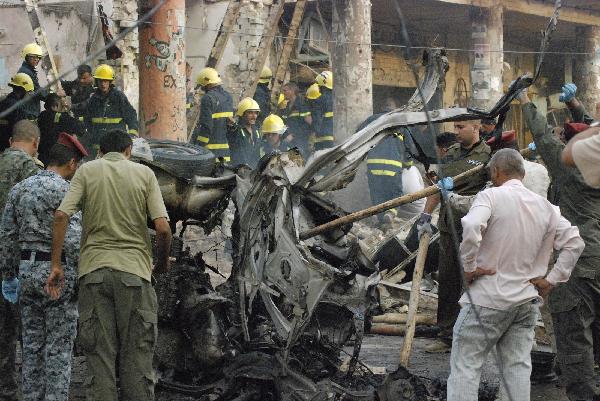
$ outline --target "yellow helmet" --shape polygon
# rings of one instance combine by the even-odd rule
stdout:
[[[242,117],[246,111],[255,111],[260,112],[260,108],[258,103],[252,98],[248,97],[246,97],[239,102],[237,109],[236,115],[240,117]]]
[[[317,83],[313,83],[307,90],[306,95],[307,99],[312,100],[318,99],[321,95],[319,88],[319,86]]]
[[[30,76],[25,73],[16,73],[11,79],[8,85],[12,87],[22,87],[26,92],[30,92],[34,90],[34,85],[32,80]]]
[[[21,53],[23,58],[25,59],[28,55],[38,56],[39,57],[43,57],[43,52],[42,48],[36,43],[34,42],[28,44],[24,46]]]
[[[262,125],[261,130],[261,135],[272,133],[276,133],[281,135],[285,132],[287,128],[279,115],[271,114],[265,118]]]
[[[114,71],[112,67],[106,64],[100,64],[95,70],[93,77],[96,79],[113,81],[114,79]]]
[[[202,69],[197,77],[196,81],[197,85],[203,87],[210,84],[220,84],[222,81],[218,72],[213,68],[207,67]]]
[[[322,72],[316,76],[315,81],[319,86],[323,86],[331,90],[333,89],[333,76],[331,71],[324,71]]]
[[[269,67],[265,66],[264,66],[261,72],[258,82],[261,83],[270,83],[270,82],[272,78],[272,71]]]
[[[281,93],[278,98],[278,102],[277,104],[278,108],[283,109],[286,107],[287,107],[287,103],[288,103],[283,94]]]

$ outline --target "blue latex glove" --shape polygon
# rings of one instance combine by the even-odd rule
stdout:
[[[572,83],[568,83],[563,86],[561,90],[561,94],[559,96],[559,101],[565,103],[570,101],[575,97],[577,90],[577,86]]]
[[[529,150],[535,152],[537,148],[536,147],[535,143],[533,142],[531,143],[529,143],[527,147],[528,147]]]
[[[418,239],[420,240],[422,236],[425,232],[429,233],[432,236],[433,232],[431,225],[431,220],[432,216],[430,214],[426,213],[422,213],[418,220],[417,221],[417,225]]]
[[[19,281],[16,277],[11,279],[5,280],[2,281],[2,294],[5,299],[11,303],[15,305],[18,301],[19,291]]]
[[[442,193],[447,193],[452,191],[454,187],[453,177],[444,177],[444,178],[438,181],[436,185],[439,187]]]

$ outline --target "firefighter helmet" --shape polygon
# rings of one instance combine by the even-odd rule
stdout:
[[[240,101],[238,105],[236,114],[238,117],[242,117],[246,111],[255,111],[260,112],[260,108],[258,103],[253,99],[249,97],[246,97]]]
[[[321,95],[319,88],[319,86],[317,83],[313,83],[307,90],[306,95],[307,99],[312,100],[318,99]]]
[[[285,99],[284,95],[281,93],[278,98],[278,100],[277,105],[279,109],[283,109],[287,107],[287,103],[288,103],[287,99]]]
[[[264,134],[276,133],[281,135],[285,132],[287,128],[284,123],[282,119],[278,115],[272,114],[264,119],[261,129],[261,133]]]
[[[333,76],[331,71],[324,71],[322,72],[316,76],[315,81],[319,86],[323,86],[331,90],[333,89]]]
[[[114,79],[114,71],[112,67],[106,64],[100,64],[95,70],[93,77],[96,79],[113,81]]]
[[[33,43],[26,44],[22,50],[22,55],[23,59],[30,55],[32,56],[43,57],[43,51],[42,49],[37,43],[33,42]]]
[[[23,88],[26,92],[30,92],[34,90],[34,85],[32,80],[30,76],[25,73],[16,73],[11,79],[8,85],[12,87],[19,87]]]
[[[272,78],[272,71],[269,67],[265,66],[262,70],[258,81],[260,83],[270,83],[270,82]]]
[[[197,85],[203,87],[211,84],[216,85],[221,83],[222,81],[218,72],[214,68],[206,67],[200,71],[196,81]]]

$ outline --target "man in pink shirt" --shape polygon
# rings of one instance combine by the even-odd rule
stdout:
[[[525,173],[523,159],[518,151],[511,149],[501,149],[490,159],[489,166],[493,187],[479,193],[467,215],[462,219],[463,233],[460,256],[469,290],[460,298],[461,312],[454,326],[451,360],[451,372],[448,381],[448,401],[477,401],[481,368],[490,350],[496,346],[504,393],[512,400],[529,401],[531,365],[530,354],[534,339],[534,329],[538,315],[538,306],[555,285],[567,281],[584,247],[578,229],[561,216],[559,209],[544,198],[525,188],[522,182]],[[561,251],[553,269],[547,274],[547,267],[554,250]]]

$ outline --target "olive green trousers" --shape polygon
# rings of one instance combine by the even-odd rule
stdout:
[[[88,401],[143,401],[154,400],[155,375],[153,369],[152,362],[157,333],[157,298],[151,283],[138,276],[109,268],[102,268],[82,276],[79,283],[79,343],[85,355],[88,372],[86,383],[86,397]],[[117,387],[117,376],[120,383]]]

